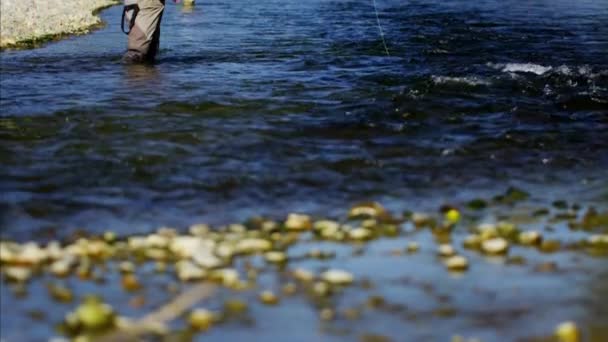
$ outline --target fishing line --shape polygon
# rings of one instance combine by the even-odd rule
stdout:
[[[385,39],[383,30],[381,26],[379,16],[377,7],[376,0],[372,0],[376,18],[377,24],[385,51],[388,57],[389,55],[390,57],[389,49],[388,51],[387,45]]]

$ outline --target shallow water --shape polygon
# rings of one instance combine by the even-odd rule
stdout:
[[[101,13],[108,26],[87,36],[72,38],[33,50],[3,52],[0,56],[0,221],[3,235],[18,240],[63,237],[81,227],[100,232],[110,227],[122,235],[148,231],[162,225],[182,227],[197,222],[226,223],[261,214],[280,217],[293,210],[332,217],[344,213],[344,208],[360,200],[378,200],[393,209],[436,210],[439,205],[495,195],[513,184],[530,191],[532,203],[545,204],[558,199],[605,206],[608,199],[608,23],[608,1],[411,1],[377,0],[380,20],[390,55],[385,54],[371,1],[237,1],[200,3],[190,11],[168,3],[162,25],[161,54],[155,66],[125,66],[120,63],[126,40],[118,25],[121,8],[115,7]],[[436,335],[430,324],[409,336],[444,336],[471,323],[457,320]],[[580,279],[575,275],[538,282],[555,292],[563,290],[563,279]],[[364,273],[377,268],[373,257],[353,262],[352,268]],[[430,273],[427,277],[452,291],[444,273]],[[294,319],[317,319],[311,312],[290,309]],[[546,328],[567,315],[547,313],[546,325],[529,326]],[[499,339],[495,324],[489,331],[475,330],[487,340]],[[373,324],[400,336],[388,318]],[[503,332],[512,338],[534,335],[540,331],[519,335],[506,325]],[[488,269],[468,278],[463,288],[475,283]],[[330,337],[302,332],[302,340]],[[593,260],[583,262],[585,269],[601,269]],[[500,277],[513,277],[514,287],[522,280],[508,271]],[[513,296],[504,295],[490,305],[511,301]],[[524,298],[535,299],[542,290],[533,290]],[[11,295],[3,289],[3,310]],[[463,306],[481,317],[483,309]],[[593,272],[591,278],[605,279],[605,273]],[[595,282],[581,275],[581,283]]]
[[[606,141],[608,126],[608,38],[606,1],[479,2],[455,1],[379,1],[379,16],[391,56],[385,56],[371,2],[359,1],[204,2],[190,12],[169,3],[163,24],[161,57],[155,67],[128,67],[119,63],[126,39],[117,25],[121,8],[115,7],[102,13],[109,26],[88,36],[74,38],[29,51],[4,52],[2,56],[0,148],[2,204],[6,212],[4,224],[13,235],[56,227],[59,232],[82,226],[99,229],[111,226],[147,231],[161,223],[181,225],[201,220],[225,222],[258,213],[281,214],[294,209],[325,213],[333,207],[372,197],[407,206],[413,197],[437,198],[470,197],[466,192],[503,190],[508,184],[577,184],[601,179],[608,164]]]

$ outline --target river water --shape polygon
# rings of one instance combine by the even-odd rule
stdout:
[[[411,1],[377,0],[378,18],[389,54],[384,48],[372,1],[289,0],[235,1],[202,1],[191,10],[168,2],[163,20],[160,57],[154,66],[127,66],[119,62],[127,41],[119,27],[121,7],[110,8],[100,15],[109,25],[89,35],[71,38],[32,50],[3,52],[0,56],[0,221],[3,235],[18,240],[63,237],[82,227],[98,232],[110,228],[123,235],[149,231],[161,225],[183,227],[196,222],[228,223],[259,214],[280,217],[292,211],[328,216],[342,215],[348,206],[360,200],[378,200],[392,209],[436,210],[439,205],[495,195],[514,185],[527,190],[538,204],[560,199],[607,205],[608,176],[608,0],[471,1]],[[373,257],[366,268],[374,270]]]

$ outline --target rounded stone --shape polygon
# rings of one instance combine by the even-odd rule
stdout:
[[[331,269],[326,271],[321,274],[321,279],[331,284],[338,285],[346,285],[352,283],[354,280],[354,276],[350,273],[346,271],[338,269]]]
[[[188,317],[188,322],[190,326],[194,329],[203,331],[211,327],[213,323],[216,318],[216,314],[206,309],[199,308],[193,310]]]
[[[110,306],[102,302],[98,299],[94,297],[85,298],[84,302],[76,309],[75,314],[81,325],[86,329],[99,329],[111,325],[113,321],[114,317],[113,311]]]
[[[304,282],[308,282],[313,281],[315,277],[314,273],[306,269],[300,268],[296,268],[292,273],[293,277],[297,280]]]
[[[569,321],[559,324],[556,328],[554,334],[558,341],[563,342],[579,342],[581,339],[579,330],[577,326],[574,322]]]
[[[264,252],[270,250],[272,247],[272,243],[267,240],[259,238],[247,238],[242,240],[238,241],[235,248],[237,253],[251,253]]]
[[[523,244],[524,245],[537,245],[541,243],[542,239],[542,235],[537,231],[531,230],[533,231],[526,231],[519,233],[518,238],[519,243]]]
[[[360,227],[349,231],[348,234],[348,238],[352,240],[366,240],[371,239],[373,235],[371,231],[370,230],[365,228]]]
[[[456,253],[455,249],[449,244],[443,244],[439,245],[437,252],[439,256],[444,257],[449,257],[455,255]]]
[[[508,242],[503,238],[498,237],[483,241],[481,246],[484,253],[495,255],[505,254],[508,252],[509,246]]]
[[[413,253],[417,252],[420,248],[420,245],[416,242],[411,242],[407,244],[406,251],[409,253]]]
[[[259,299],[263,304],[270,305],[275,305],[279,303],[279,297],[277,296],[271,291],[266,290],[266,291],[261,292],[259,295]]]
[[[459,255],[455,255],[448,258],[444,261],[445,265],[449,270],[458,271],[463,271],[467,269],[468,269],[469,263],[468,265],[468,260],[464,257]]]
[[[335,316],[335,313],[333,309],[329,308],[324,308],[320,310],[319,315],[320,319],[326,321],[332,320]]]
[[[287,261],[287,256],[284,252],[278,251],[269,251],[264,254],[264,257],[267,262],[272,263],[278,264],[283,263]]]

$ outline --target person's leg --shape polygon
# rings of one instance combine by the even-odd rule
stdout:
[[[135,22],[128,35],[128,50],[124,57],[125,62],[141,62],[153,60],[158,49],[161,19],[164,8],[164,0],[138,0],[139,11],[136,17]]]
[[[162,17],[163,13],[161,12],[159,19],[158,24],[154,33],[153,36],[148,52],[146,56],[147,61],[152,62],[153,62],[160,48],[160,37],[161,27],[160,22],[162,21]]]

